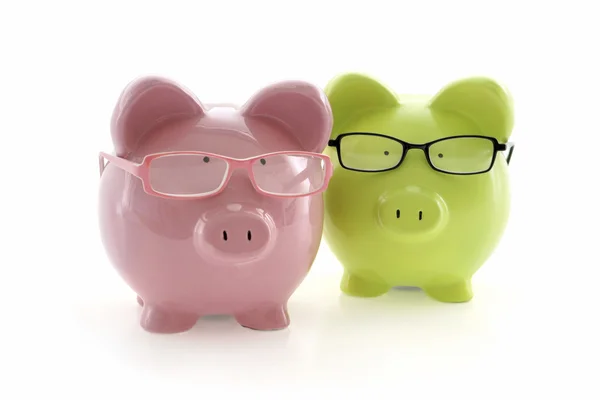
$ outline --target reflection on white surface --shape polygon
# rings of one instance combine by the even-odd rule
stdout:
[[[506,279],[520,267],[506,262],[511,258],[499,255],[489,262],[474,281],[475,298],[468,304],[443,304],[431,300],[419,289],[394,289],[384,296],[372,299],[350,298],[339,292],[340,266],[324,244],[313,270],[289,303],[291,322],[289,329],[273,332],[261,332],[242,328],[229,316],[203,317],[191,331],[174,335],[157,335],[144,332],[139,325],[140,309],[133,294],[110,269],[106,262],[101,261],[87,279],[96,284],[84,291],[86,279],[81,275],[82,287],[74,290],[80,298],[69,301],[68,323],[72,328],[62,340],[42,348],[39,358],[53,361],[51,354],[60,354],[64,362],[53,368],[87,382],[95,381],[86,371],[103,370],[106,377],[139,375],[140,387],[155,387],[148,381],[155,380],[180,385],[200,380],[209,386],[222,385],[222,392],[241,390],[230,385],[284,385],[304,388],[325,385],[343,392],[353,387],[377,386],[397,382],[399,386],[427,385],[428,377],[466,385],[498,384],[498,379],[520,382],[524,379],[543,384],[553,367],[551,363],[540,363],[540,358],[549,358],[549,348],[553,357],[565,363],[577,357],[556,344],[564,327],[577,322],[577,314],[567,308],[561,308],[554,289],[546,287],[532,288],[520,281]],[[583,331],[578,334],[582,341],[591,334]]]
[[[322,159],[311,155],[273,155],[263,158],[253,164],[252,169],[256,184],[265,192],[287,195],[301,195],[313,192],[321,188],[324,182],[325,174],[325,165]]]
[[[261,332],[242,328],[229,316],[204,317],[190,332],[173,335],[157,335],[144,332],[139,325],[140,310],[135,297],[110,267],[99,245],[91,253],[97,261],[82,268],[74,264],[64,270],[70,281],[58,294],[42,282],[32,283],[31,292],[21,297],[20,308],[3,314],[12,323],[3,332],[2,362],[9,367],[10,383],[26,394],[38,389],[28,384],[30,374],[50,393],[81,393],[93,386],[95,395],[108,396],[115,393],[114,385],[123,385],[118,394],[132,398],[163,398],[158,395],[195,392],[245,395],[256,393],[257,398],[280,398],[282,390],[288,398],[320,398],[306,393],[310,388],[321,395],[336,396],[389,390],[391,386],[408,393],[435,393],[438,397],[450,390],[484,397],[494,387],[494,393],[508,395],[520,384],[520,393],[532,395],[561,381],[547,381],[558,376],[580,380],[593,378],[594,367],[582,367],[581,359],[593,359],[598,352],[597,339],[599,332],[595,319],[598,303],[594,292],[584,284],[577,290],[566,289],[559,281],[562,275],[548,275],[543,285],[531,285],[539,281],[540,269],[525,256],[519,263],[502,248],[520,248],[516,238],[509,236],[473,281],[475,298],[467,304],[442,304],[429,299],[421,290],[394,289],[384,296],[372,299],[351,298],[339,293],[341,268],[324,243],[310,274],[288,304],[292,323],[288,329],[274,332]]]

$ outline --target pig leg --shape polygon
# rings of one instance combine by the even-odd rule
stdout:
[[[198,315],[169,310],[154,305],[144,304],[141,315],[140,324],[144,330],[154,333],[178,333],[190,330],[196,323],[199,317]]]
[[[286,305],[273,305],[269,306],[265,306],[234,315],[236,320],[241,326],[251,329],[264,331],[269,330],[278,330],[286,328],[290,324],[290,320]]]
[[[472,288],[470,279],[465,279],[465,280],[449,282],[444,284],[440,283],[431,286],[427,286],[423,288],[426,294],[432,298],[441,302],[452,303],[456,303],[467,302],[471,300],[473,296]]]
[[[366,280],[345,270],[344,272],[340,286],[341,291],[348,295],[358,297],[377,297],[386,293],[391,289],[391,286],[383,283]]]

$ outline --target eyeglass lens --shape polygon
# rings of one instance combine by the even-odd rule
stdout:
[[[385,137],[380,136],[362,135],[350,135],[342,138],[340,147],[342,163],[348,168],[366,171],[373,171],[384,170],[395,167],[401,161],[404,151],[403,145],[401,143]]]
[[[186,196],[204,194],[209,194],[219,190],[227,174],[229,166],[226,160],[200,155],[175,154],[177,155],[167,155],[156,158],[150,164],[150,184],[153,190],[163,194],[179,196]]]
[[[490,166],[494,156],[494,143],[490,139],[470,137],[453,138],[440,141],[431,145],[429,149],[429,158],[434,167],[442,171],[454,173],[474,173],[486,171]]]
[[[288,196],[295,195],[302,195],[312,193],[320,189],[324,184],[326,172],[326,166],[324,160],[319,157],[307,155],[283,155],[281,154],[268,156],[254,162],[252,166],[253,173],[257,186],[263,191],[271,194]]]

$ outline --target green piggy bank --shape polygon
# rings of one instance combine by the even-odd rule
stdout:
[[[467,302],[473,297],[471,278],[493,252],[503,234],[509,215],[510,202],[508,168],[514,144],[508,142],[513,126],[513,106],[511,96],[502,86],[490,79],[479,77],[459,80],[448,85],[432,96],[397,95],[381,83],[365,75],[352,73],[335,77],[325,88],[334,116],[334,124],[327,152],[334,162],[334,172],[325,195],[325,214],[324,235],[329,247],[345,269],[340,290],[349,295],[367,297],[379,296],[398,286],[419,287],[432,298],[442,302]]]

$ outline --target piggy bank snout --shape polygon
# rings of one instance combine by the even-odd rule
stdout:
[[[434,192],[430,192],[420,188],[414,187],[410,187],[398,192],[388,195],[382,197],[379,202],[378,215],[380,225],[385,229],[406,240],[420,240],[432,238],[443,229],[447,222],[448,216],[448,210],[446,204],[441,196]]]
[[[225,261],[235,258],[250,259],[260,255],[268,250],[273,240],[275,231],[273,222],[269,215],[257,209],[240,208],[235,210],[226,210],[209,214],[200,220],[196,228],[195,242],[197,251],[203,256],[207,256]]]

